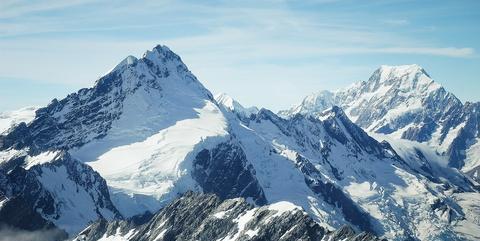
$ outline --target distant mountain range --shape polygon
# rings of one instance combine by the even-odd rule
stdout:
[[[166,47],[159,45],[139,58],[129,56],[89,88],[83,89],[35,110],[1,114],[0,157],[0,222],[24,230],[56,229],[65,233],[52,239],[60,239],[67,235],[79,240],[375,240],[382,237],[391,240],[474,240],[480,238],[479,206],[480,196],[477,183],[479,122],[476,110],[479,104],[463,103],[436,83],[418,66],[381,66],[369,80],[336,92],[325,91],[309,96],[298,106],[276,114],[266,109],[246,108],[226,94],[213,96],[188,69],[179,56]]]
[[[315,116],[332,106],[339,106],[344,109],[349,118],[359,126],[369,132],[384,134],[396,139],[405,139],[427,144],[441,155],[446,157],[449,166],[459,169],[474,179],[479,180],[480,152],[480,102],[474,103],[468,102],[464,104],[454,95],[448,92],[431,78],[424,69],[417,65],[407,65],[403,66],[382,66],[373,73],[369,80],[356,83],[349,87],[335,92],[323,91],[307,96],[300,104],[288,110],[279,112],[283,116],[291,116],[298,113]]]

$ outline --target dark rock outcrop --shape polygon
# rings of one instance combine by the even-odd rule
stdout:
[[[206,241],[223,239],[245,241],[249,240],[264,241],[294,240],[317,241],[323,240],[338,241],[378,241],[378,238],[368,233],[357,234],[354,230],[346,227],[334,232],[330,232],[320,226],[307,215],[299,209],[293,209],[277,210],[271,206],[255,207],[248,203],[242,198],[223,200],[212,194],[201,194],[188,192],[160,211],[147,223],[136,226],[129,221],[116,221],[108,223],[103,220],[99,221],[80,233],[74,241],[95,241],[102,237],[116,236],[131,241],[152,241],[193,240]]]
[[[206,193],[213,193],[224,199],[237,197],[252,198],[257,205],[263,205],[267,203],[264,193],[255,176],[255,171],[251,165],[247,163],[246,157],[241,147],[232,143],[222,143],[211,150],[204,149],[198,153],[193,162],[194,167],[192,173],[193,177]]]

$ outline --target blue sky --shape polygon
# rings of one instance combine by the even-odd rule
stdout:
[[[180,55],[192,71],[212,93],[226,92],[245,105],[255,105],[276,110],[287,108],[312,92],[325,89],[335,90],[358,80],[366,80],[379,65],[420,64],[437,81],[464,101],[480,101],[480,80],[478,72],[480,68],[480,1],[390,0],[355,1],[351,0],[312,0],[296,1],[282,0],[260,1],[109,1],[48,0],[37,1],[1,0],[0,5],[0,111],[14,109],[29,105],[44,105],[54,97],[61,98],[80,88],[91,86],[96,80],[128,55],[140,56],[146,50],[163,43]]]

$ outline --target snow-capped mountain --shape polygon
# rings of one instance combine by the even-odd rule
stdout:
[[[480,103],[463,103],[452,94],[448,92],[428,75],[424,69],[417,65],[406,65],[404,66],[382,66],[374,72],[368,81],[362,81],[335,92],[323,91],[308,96],[298,105],[289,110],[279,112],[284,116],[292,116],[297,113],[315,115],[334,105],[341,106],[349,117],[358,125],[370,132],[386,134],[397,139],[405,139],[425,143],[432,147],[441,154],[447,156],[449,165],[471,174],[472,177],[478,177],[477,171],[480,164],[479,145],[480,130],[479,111]]]
[[[370,232],[392,240],[459,240],[463,238],[474,239],[480,234],[480,223],[476,218],[479,212],[472,203],[478,195],[472,182],[456,170],[426,158],[428,154],[419,148],[415,156],[402,157],[388,142],[378,142],[350,120],[341,108],[334,107],[314,115],[297,113],[285,119],[266,109],[256,110],[244,108],[236,101],[225,95],[218,96],[216,100],[188,69],[178,56],[165,46],[158,46],[144,54],[142,58],[128,57],[97,81],[92,88],[83,89],[36,111],[35,119],[28,123],[20,123],[0,136],[1,168],[8,180],[11,170],[30,173],[31,178],[19,178],[16,187],[30,186],[29,182],[37,183],[45,192],[30,192],[33,201],[48,195],[48,203],[56,203],[55,215],[37,203],[29,204],[30,216],[37,214],[45,221],[72,234],[96,219],[130,218],[147,212],[161,214],[164,207],[187,191],[215,193],[221,200],[242,197],[249,203],[259,206],[288,202],[302,210],[325,229],[336,230],[347,224],[358,231]],[[9,193],[7,181],[2,184],[5,200],[28,199],[22,191]],[[136,237],[150,239],[148,225],[120,232],[144,230]],[[11,212],[11,207],[2,205],[0,211]],[[68,218],[78,213],[83,215],[78,219]]]

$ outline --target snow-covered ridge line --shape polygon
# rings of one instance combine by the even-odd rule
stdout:
[[[402,66],[382,66],[376,70],[368,80],[358,82],[346,88],[334,92],[323,91],[309,95],[299,104],[289,110],[281,111],[280,114],[287,117],[299,113],[311,115],[317,115],[331,106],[337,105],[343,108],[348,116],[358,125],[371,133],[386,134],[397,139],[403,139],[426,143],[432,148],[447,157],[449,165],[468,173],[480,166],[480,159],[477,148],[480,138],[480,120],[479,115],[480,103],[463,103],[451,93],[447,92],[443,87],[432,79],[423,68],[417,65],[404,65]]]

